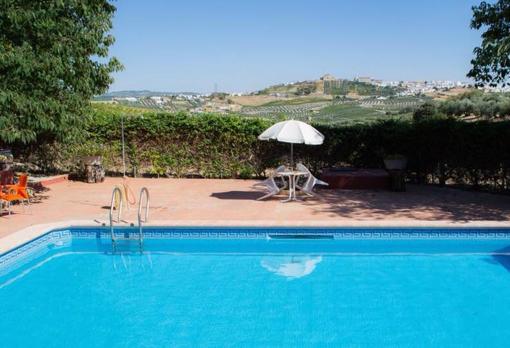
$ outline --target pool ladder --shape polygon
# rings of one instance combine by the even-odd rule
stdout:
[[[114,223],[120,223],[121,221],[123,206],[126,199],[120,187],[115,187],[112,193],[109,216],[110,228],[110,232],[113,252],[115,252],[117,248],[117,241],[122,240],[133,240],[129,236],[127,233],[124,237],[120,237],[115,234]],[[149,190],[144,186],[140,191],[138,205],[137,219],[138,221],[138,239],[140,251],[143,251],[143,223],[148,222],[150,199]],[[116,218],[114,218],[114,209],[116,209]],[[116,203],[116,202],[118,202],[118,207]]]

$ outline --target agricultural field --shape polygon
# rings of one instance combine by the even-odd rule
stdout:
[[[356,101],[346,100],[323,101],[300,103],[293,103],[273,102],[257,107],[242,107],[240,114],[249,117],[262,117],[276,120],[290,118],[310,122],[326,124],[363,123],[384,119],[393,118],[409,118],[417,107],[425,102],[425,98],[409,97],[394,97],[396,98],[378,99],[373,98]]]
[[[238,114],[244,117],[256,117],[274,120],[293,119],[322,124],[342,124],[363,123],[392,118],[410,118],[414,110],[432,98],[424,97],[367,97],[359,99],[344,97],[333,98],[329,96],[319,95],[310,95],[290,98],[262,99],[258,96],[244,96],[245,99],[258,97],[257,102],[241,104],[235,102],[233,98],[219,98],[212,96],[206,96],[199,98],[184,98],[171,96],[157,97],[140,97],[134,102],[123,99],[112,101],[118,106],[133,109],[162,111],[173,113],[182,111],[197,114],[203,113]]]
[[[430,98],[424,97],[396,97],[383,100],[377,99],[366,99],[359,101],[359,106],[367,108],[372,108],[385,111],[399,111],[403,109],[412,108],[412,109],[416,108],[425,102],[430,100]]]
[[[295,105],[299,105],[313,103],[326,102],[330,102],[334,99],[333,98],[325,96],[308,96],[304,97],[285,99],[280,99],[282,98],[272,101],[271,101],[259,106],[278,106]]]

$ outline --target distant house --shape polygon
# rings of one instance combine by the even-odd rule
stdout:
[[[336,79],[333,75],[329,74],[327,74],[323,75],[320,79],[320,80],[325,81],[335,81]]]
[[[368,83],[372,83],[372,78],[370,77],[358,77],[355,79],[357,82]]]

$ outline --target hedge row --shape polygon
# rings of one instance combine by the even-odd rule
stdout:
[[[471,123],[450,119],[432,119],[420,122],[402,121],[390,121],[361,126],[345,127],[320,127],[328,140],[324,153],[316,150],[307,158],[318,168],[344,162],[359,167],[383,167],[383,157],[392,154],[403,154],[409,159],[408,171],[412,179],[418,182],[443,184],[450,183],[473,186],[484,186],[492,190],[505,191],[510,189],[510,122],[475,122]],[[311,161],[314,157],[318,160]]]
[[[322,146],[295,146],[295,154],[316,172],[325,167],[343,165],[371,168],[382,168],[385,155],[404,154],[409,160],[408,166],[411,179],[422,182],[443,184],[447,182],[477,186],[483,186],[500,191],[509,190],[510,168],[510,122],[478,122],[468,123],[451,119],[433,119],[419,122],[405,121],[386,121],[364,125],[342,126],[316,126],[327,138]],[[265,170],[288,159],[289,145],[257,141],[257,135],[270,125],[267,120],[218,115],[197,115],[158,113],[146,113],[142,115],[124,117],[127,151],[128,172],[161,176],[222,178],[263,176]],[[36,159],[47,168],[57,167],[61,170],[70,170],[79,157],[86,155],[102,155],[108,172],[119,174],[122,168],[120,114],[98,112],[84,132],[84,140],[70,144],[52,145],[52,149],[40,147]]]

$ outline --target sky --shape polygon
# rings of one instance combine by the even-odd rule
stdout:
[[[249,92],[274,84],[318,78],[328,72],[339,78],[351,78],[365,76],[386,80],[454,80],[469,81],[465,76],[469,69],[473,48],[480,43],[480,32],[470,29],[471,7],[481,1],[467,0],[279,0],[191,0],[187,1],[165,0],[119,0],[112,3],[118,8],[113,21],[112,33],[117,40],[109,52],[121,61],[126,69],[116,74],[110,91],[142,89],[173,92],[189,91],[207,93],[215,90],[229,92]]]

